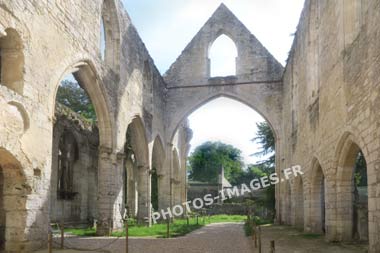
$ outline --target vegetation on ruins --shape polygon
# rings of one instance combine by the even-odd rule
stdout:
[[[56,100],[57,102],[66,106],[75,112],[79,114],[85,118],[89,120],[96,121],[96,115],[94,107],[88,95],[85,90],[81,88],[77,82],[69,80],[63,80],[58,88]]]

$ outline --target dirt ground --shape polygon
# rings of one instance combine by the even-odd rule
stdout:
[[[326,253],[324,252],[333,253],[362,253],[367,252],[368,246],[364,244],[354,243],[350,244],[332,243],[326,243],[322,234],[321,236],[310,234],[306,234],[301,232],[296,229],[286,226],[262,226],[262,237],[263,253],[270,252],[270,241],[273,240],[275,241],[276,252],[287,253]],[[257,249],[251,252],[259,252]]]
[[[167,239],[143,238],[130,238],[129,243],[129,253],[229,253],[259,253],[258,249],[254,249],[254,244],[251,238],[245,236],[242,223],[223,223],[221,224],[211,224],[193,232],[183,237]],[[285,226],[262,226],[262,242],[263,248],[262,253],[269,253],[270,240],[274,240],[276,245],[276,252],[285,253],[362,253],[366,252],[366,245],[352,244],[333,244],[325,242],[323,236],[310,235],[302,233],[293,228]],[[78,252],[85,253],[90,252],[121,253],[125,253],[125,238],[118,239],[103,237],[94,238],[86,237],[68,237],[65,244],[70,247],[82,249],[88,249],[88,251],[62,250],[55,250],[52,252],[69,253],[74,253]],[[97,251],[91,251],[105,245],[109,245]],[[37,252],[40,253],[47,253],[47,250]],[[58,237],[55,242],[59,242]]]

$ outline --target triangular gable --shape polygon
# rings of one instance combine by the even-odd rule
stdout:
[[[280,80],[282,78],[283,68],[282,66],[244,25],[224,4],[221,4],[211,17],[196,35],[183,51],[164,76],[165,80],[169,86],[177,86],[200,85],[216,81],[210,79],[210,64],[208,56],[209,50],[212,44],[220,35],[224,34],[230,37],[236,44],[238,51],[238,56],[236,60],[236,78],[229,78],[229,82],[248,82]]]

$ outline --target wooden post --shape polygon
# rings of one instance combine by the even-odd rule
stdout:
[[[187,226],[189,226],[189,216],[188,215],[186,216],[187,222]]]
[[[263,252],[262,251],[262,247],[261,236],[261,228],[262,227],[258,226],[258,231],[259,231],[258,235],[259,249],[259,253]]]
[[[167,238],[170,238],[170,219],[167,219]]]
[[[254,240],[254,245],[256,249],[257,247],[257,234],[256,225],[254,221],[252,221],[252,240]]]
[[[196,222],[198,226],[199,224],[199,218],[198,220],[199,216],[197,214],[196,216]]]
[[[49,229],[48,236],[48,253],[52,253],[52,240],[53,242],[52,237],[52,233],[51,229]]]
[[[64,223],[62,222],[60,227],[61,229],[61,245],[60,245],[62,250],[63,248],[64,250]]]
[[[125,220],[125,224],[126,240],[126,253],[128,253],[128,251],[129,245],[128,247],[129,241],[129,233],[128,220]]]
[[[275,242],[273,239],[270,243],[270,253],[275,253]]]

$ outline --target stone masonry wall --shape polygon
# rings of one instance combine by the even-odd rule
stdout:
[[[367,163],[369,214],[369,236],[370,252],[380,251],[379,222],[379,162],[379,114],[378,105],[380,100],[379,91],[380,78],[379,74],[380,50],[379,37],[380,5],[378,1],[323,1],[307,0],[305,5],[297,31],[284,76],[284,103],[282,116],[284,120],[282,125],[281,140],[277,153],[278,159],[277,168],[279,173],[285,168],[295,165],[301,165],[305,173],[303,177],[304,225],[305,230],[314,231],[313,222],[318,215],[318,205],[313,198],[316,172],[319,163],[326,180],[326,235],[329,240],[351,240],[347,224],[352,218],[348,213],[353,204],[348,200],[340,196],[344,190],[343,179],[352,173],[353,167],[346,167],[344,162],[350,154],[346,150],[346,146],[357,145],[363,152]],[[285,217],[291,217],[296,211],[296,180],[291,180],[291,191],[287,191],[286,182],[277,187],[277,219],[282,222],[290,223]]]

